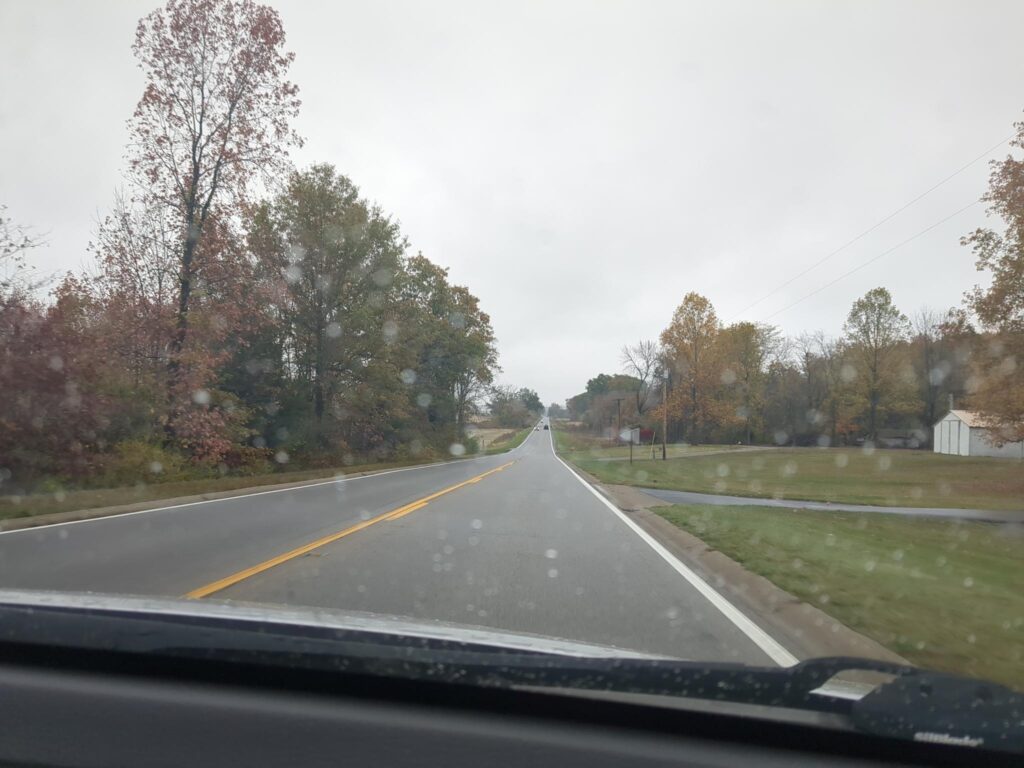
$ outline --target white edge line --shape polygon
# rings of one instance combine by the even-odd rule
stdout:
[[[693,571],[679,560],[661,544],[607,499],[557,455],[551,434],[551,449],[554,456],[578,481],[642,539],[676,571],[778,665],[785,667],[797,665],[799,660]]]
[[[214,499],[208,499],[129,512],[117,513],[78,520],[65,521],[3,531],[0,531],[0,536],[22,533],[28,533],[56,527],[103,521],[168,510],[176,509],[204,504],[245,499],[256,496],[293,491],[300,491],[307,488],[353,481],[407,471],[430,469],[448,465],[486,458],[492,458],[492,456],[473,456],[466,459],[460,459],[373,472],[357,476],[338,477],[320,482],[242,494]],[[525,444],[525,439],[519,447]]]

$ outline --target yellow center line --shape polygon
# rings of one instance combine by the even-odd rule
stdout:
[[[383,520],[394,520],[426,506],[430,501],[470,484],[474,484],[486,477],[510,467],[516,461],[512,461],[462,482],[448,487],[396,509],[392,510],[311,542],[258,564],[188,592],[184,597],[196,599],[206,597],[281,564],[362,530]]]

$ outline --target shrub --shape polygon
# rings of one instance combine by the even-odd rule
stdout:
[[[149,483],[167,482],[186,478],[185,461],[181,455],[154,444],[135,440],[118,443],[113,451],[100,459],[100,472],[90,481],[89,485],[104,486],[120,486],[133,485],[140,482]]]

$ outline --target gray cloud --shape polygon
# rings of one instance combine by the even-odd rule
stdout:
[[[480,296],[496,327],[507,381],[536,388],[547,402],[573,394],[597,371],[615,369],[621,344],[657,334],[687,290],[707,294],[725,320],[1005,137],[1021,113],[1024,63],[1019,44],[1024,8],[1019,2],[790,2],[338,3],[277,2],[297,60],[292,74],[305,100],[298,128],[308,139],[296,162],[332,161],[385,209],[399,217],[412,243]],[[135,23],[154,3],[0,2],[0,146],[4,146],[0,198],[18,220],[48,233],[49,246],[33,256],[45,272],[81,268],[96,217],[109,206],[123,163],[125,123],[142,89],[129,49]],[[853,299],[875,285],[886,284],[903,310],[951,306],[979,277],[958,237],[986,220],[980,205],[771,320],[790,334],[819,327],[836,334]],[[878,230],[741,316],[760,320],[979,197],[988,173],[982,161]]]

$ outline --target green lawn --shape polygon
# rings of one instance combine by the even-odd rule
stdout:
[[[628,459],[630,455],[629,445],[614,445],[602,438],[579,432],[572,432],[556,429],[554,434],[557,449],[565,458],[573,460],[580,459]],[[674,458],[737,450],[745,446],[727,445],[691,445],[683,443],[674,443],[667,446],[667,457]],[[633,446],[634,461],[651,460],[652,449],[649,445]],[[661,443],[654,445],[654,454],[659,460],[661,456]]]
[[[644,459],[633,463],[601,460],[575,445],[570,434],[557,433],[559,446],[566,458],[602,482],[753,497],[782,498],[898,506],[951,507],[1003,510],[1024,510],[1024,461],[981,457],[973,458],[942,455],[924,451],[799,448],[776,448],[705,455],[695,452],[665,461]]]
[[[890,515],[769,509],[761,507],[678,506],[654,508],[657,513],[785,590],[817,606],[851,628],[873,638],[919,666],[989,679],[1024,689],[1024,533],[1023,526],[895,517]]]

